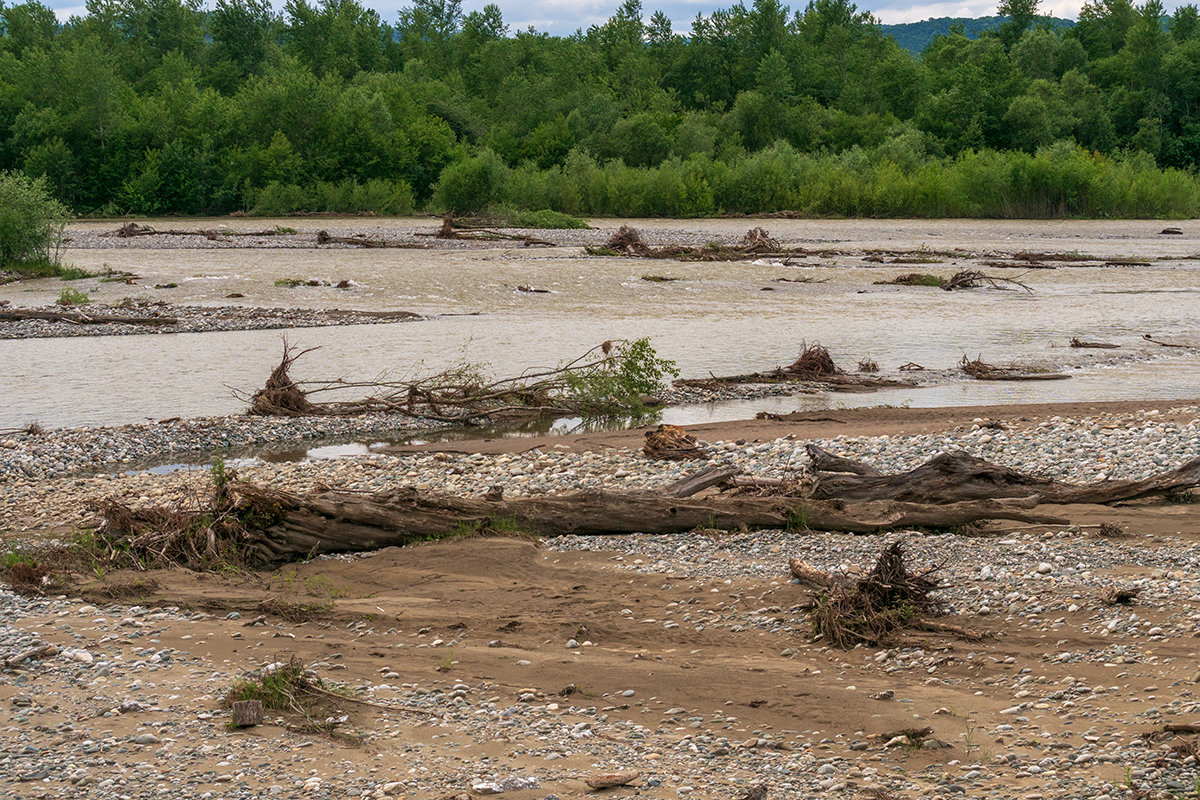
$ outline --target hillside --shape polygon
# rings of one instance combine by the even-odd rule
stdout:
[[[937,36],[947,34],[955,24],[961,24],[968,38],[976,39],[984,33],[998,28],[1007,18],[998,16],[975,18],[963,18],[941,17],[910,23],[905,23],[880,26],[885,35],[891,35],[900,47],[915,55],[921,53],[928,44]],[[1054,28],[1068,28],[1076,25],[1073,20],[1051,17],[1044,17]]]

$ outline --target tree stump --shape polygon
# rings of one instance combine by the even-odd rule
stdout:
[[[262,724],[264,716],[264,708],[262,702],[258,700],[249,700],[247,701],[236,701],[232,703],[232,726],[239,728],[256,726]]]

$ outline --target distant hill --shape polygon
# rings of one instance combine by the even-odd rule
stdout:
[[[887,25],[880,26],[884,34],[890,34],[901,47],[914,54],[919,54],[936,36],[948,34],[952,26],[957,23],[962,25],[967,36],[972,39],[977,38],[982,34],[996,29],[1005,22],[1007,18],[998,16],[975,18],[952,18],[948,17],[934,18],[918,22]],[[1073,27],[1075,22],[1068,19],[1045,17],[1055,28]]]

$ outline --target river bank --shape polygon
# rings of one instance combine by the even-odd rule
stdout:
[[[267,572],[224,574],[171,570],[86,576],[62,598],[28,598],[4,593],[0,653],[5,658],[44,640],[61,652],[0,673],[0,720],[12,745],[0,759],[10,796],[123,796],[148,800],[164,788],[181,797],[429,798],[496,791],[518,800],[590,797],[585,779],[621,768],[640,772],[621,796],[739,797],[763,783],[768,797],[855,796],[876,788],[895,797],[1080,798],[1166,797],[1190,791],[1199,775],[1189,737],[1161,734],[1165,724],[1200,720],[1194,637],[1200,630],[1200,506],[1150,502],[1127,507],[1058,507],[1072,526],[995,524],[972,535],[900,531],[882,536],[706,530],[671,536],[561,537],[540,542],[474,538],[313,560]],[[711,456],[696,463],[651,462],[635,450],[640,431],[549,439],[431,444],[330,461],[245,466],[240,478],[299,492],[322,485],[373,491],[406,486],[471,495],[497,484],[508,494],[659,486],[706,464],[731,464],[762,478],[798,474],[809,442],[892,471],[953,447],[1039,474],[1080,481],[1140,476],[1200,455],[1200,404],[1188,403],[854,410],[708,426],[697,432]],[[887,541],[902,538],[914,569],[939,565],[948,621],[990,634],[978,643],[918,633],[884,646],[841,651],[810,641],[801,588],[789,582],[788,558],[802,558],[825,570],[866,569]],[[205,490],[210,476],[197,471],[9,482],[0,487],[7,540],[45,540],[87,523],[87,504],[111,496],[136,506],[189,501]],[[257,728],[229,731],[219,697],[243,674],[292,658],[375,705],[348,704],[341,741],[294,729],[274,712]],[[1108,606],[1100,596],[1109,586],[1139,590],[1132,607]],[[280,603],[308,607],[307,622],[262,611]],[[895,742],[896,731],[926,727],[930,733]]]

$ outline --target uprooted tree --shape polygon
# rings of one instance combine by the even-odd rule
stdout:
[[[297,382],[290,374],[296,360],[318,348],[298,350],[285,343],[283,356],[263,388],[248,397],[250,414],[268,416],[353,416],[369,413],[390,413],[468,425],[484,421],[573,414],[612,416],[636,414],[657,403],[656,396],[664,390],[666,378],[679,374],[673,361],[659,358],[647,339],[607,341],[562,366],[529,370],[515,377],[492,379],[477,365],[461,365],[433,375],[397,381],[354,382],[343,379]],[[366,390],[366,396],[356,399],[314,403],[312,396],[332,392],[346,393]]]
[[[683,532],[699,528],[744,529],[801,529],[871,533],[911,527],[946,529],[994,519],[1060,525],[1070,521],[1037,508],[1043,501],[1059,503],[1106,503],[1173,493],[1200,485],[1200,458],[1169,472],[1140,481],[1108,481],[1079,486],[1032,477],[967,456],[952,454],[938,457],[912,471],[888,477],[849,459],[818,463],[816,482],[771,482],[740,476],[729,467],[713,467],[656,491],[582,491],[568,494],[505,499],[499,490],[477,497],[434,494],[405,488],[373,494],[324,490],[301,495],[239,481],[223,482],[211,507],[196,509],[189,518],[156,509],[133,509],[115,502],[106,506],[98,536],[121,554],[142,553],[145,559],[184,563],[230,551],[249,565],[270,565],[326,553],[363,551],[468,533],[517,530],[545,536]],[[722,485],[732,490],[701,496],[703,490]]]

